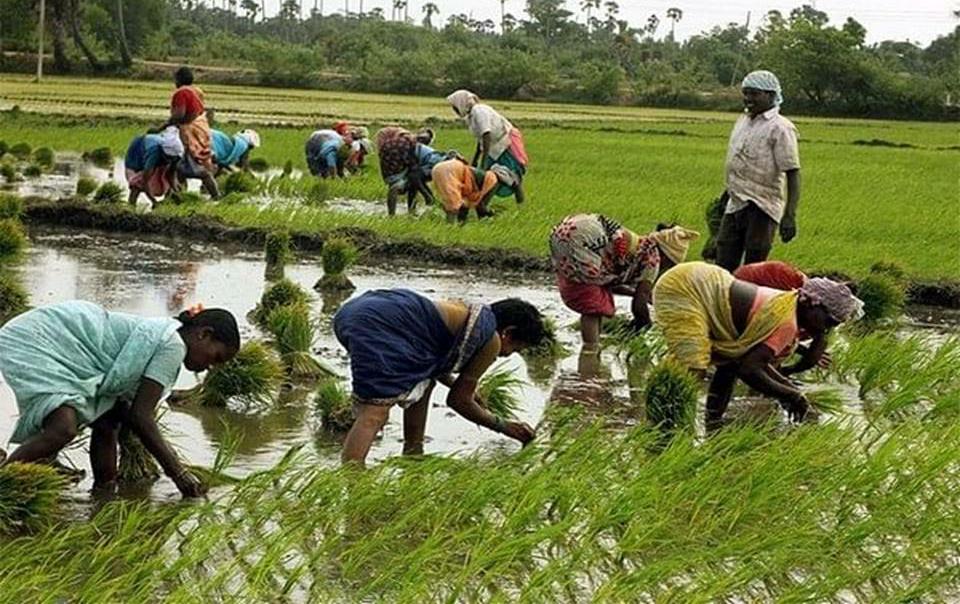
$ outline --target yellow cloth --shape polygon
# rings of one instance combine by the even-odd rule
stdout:
[[[701,262],[692,262],[678,265],[664,273],[654,287],[653,298],[655,321],[663,330],[669,353],[678,361],[691,369],[707,369],[713,356],[731,360],[741,358],[753,347],[765,341],[779,326],[792,320],[796,315],[797,292],[784,292],[771,298],[757,310],[742,333],[738,334],[733,321],[729,299],[734,277],[725,270],[717,266]]]
[[[201,114],[191,121],[179,126],[182,141],[186,150],[194,159],[199,164],[211,173],[214,171],[211,141],[211,129],[205,115]]]
[[[478,186],[474,168],[456,158],[440,162],[433,167],[432,178],[446,212],[456,212],[465,206],[470,209],[475,208],[485,196],[497,186],[499,181],[492,171],[485,171],[482,185]]]
[[[676,264],[683,263],[687,255],[690,243],[700,237],[700,233],[680,226],[676,226],[671,228],[652,232],[648,236],[654,239],[662,251]]]

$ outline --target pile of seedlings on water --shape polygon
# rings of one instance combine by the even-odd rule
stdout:
[[[17,258],[27,245],[28,241],[26,233],[20,221],[14,218],[9,218],[5,219],[0,219],[0,261],[6,261]]]
[[[111,169],[113,162],[113,153],[109,147],[100,147],[89,151],[84,152],[82,155],[82,159],[102,169]]]
[[[312,354],[312,348],[316,337],[317,321],[311,317],[309,306],[303,303],[280,306],[271,311],[267,320],[267,328],[273,337],[273,341],[290,376],[295,379],[316,379],[324,375],[332,375],[331,371],[320,363]]]
[[[656,428],[666,435],[671,436],[679,433],[692,434],[695,426],[700,390],[698,380],[684,367],[672,361],[663,361],[655,368],[648,379],[645,398],[645,416],[650,425]]]
[[[291,243],[291,237],[289,231],[285,230],[273,230],[266,235],[264,247],[265,263],[266,261],[265,276],[268,279],[278,279],[284,276],[285,265],[292,260]]]
[[[30,144],[25,142],[21,142],[13,145],[9,148],[8,152],[19,161],[26,161],[30,156],[32,152],[32,148]]]
[[[22,198],[18,195],[11,193],[0,192],[0,219],[20,219],[23,213],[24,204]]]
[[[254,407],[267,405],[276,400],[280,388],[285,380],[285,371],[281,361],[273,350],[258,340],[250,340],[243,344],[236,356],[229,362],[212,367],[206,374],[202,383],[185,395],[185,402],[215,407],[226,407],[229,401],[234,401],[244,407]]]
[[[161,471],[154,458],[146,449],[139,438],[125,423],[120,426],[118,439],[119,453],[118,476],[118,482],[122,484],[134,484],[154,482],[161,476]]]
[[[354,420],[352,398],[350,394],[343,386],[339,378],[332,377],[324,380],[318,386],[315,397],[315,407],[320,416],[321,424],[325,430],[335,433],[345,433],[351,428]]]
[[[100,185],[92,197],[92,201],[99,204],[105,204],[116,205],[123,202],[123,191],[119,184],[112,181],[106,181]]]
[[[477,389],[477,401],[492,414],[506,420],[515,419],[522,406],[521,398],[524,381],[518,377],[514,371],[504,368],[495,368],[482,377]]]
[[[49,170],[53,168],[55,161],[55,155],[53,150],[48,147],[43,147],[36,149],[33,153],[33,161],[44,170]]]
[[[0,325],[4,324],[14,317],[29,310],[29,295],[20,278],[18,275],[8,270],[0,268]]]
[[[54,468],[47,465],[35,464],[12,463],[0,466],[0,535],[37,530],[55,520],[61,493],[65,486],[65,481]]]
[[[356,247],[349,239],[333,237],[325,241],[321,253],[324,274],[317,282],[313,288],[319,291],[346,291],[355,289],[355,286],[345,273],[346,269],[355,263],[359,254]]]
[[[6,162],[0,164],[0,174],[6,183],[14,183],[21,180],[14,164]]]
[[[267,328],[270,315],[275,309],[283,306],[300,305],[308,305],[310,300],[309,296],[305,290],[291,280],[283,278],[270,285],[265,291],[259,303],[253,310],[250,317],[253,323],[263,328]]]
[[[84,199],[91,195],[97,189],[98,185],[97,181],[95,179],[88,177],[79,177],[76,186],[76,197]]]
[[[43,170],[41,166],[35,163],[29,163],[23,170],[23,175],[28,178],[38,178],[43,174]]]

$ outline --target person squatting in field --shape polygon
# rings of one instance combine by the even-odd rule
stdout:
[[[232,137],[220,130],[214,128],[211,132],[212,149],[217,175],[224,171],[229,171],[235,169],[248,170],[251,151],[261,146],[261,140],[259,135],[255,130],[249,129],[242,130]]]
[[[435,201],[428,185],[434,163],[443,158],[429,146],[433,137],[432,131],[423,131],[415,135],[406,129],[398,127],[386,127],[376,133],[375,142],[380,164],[381,175],[388,188],[387,206],[389,215],[395,215],[398,196],[406,193],[408,213],[415,209],[417,195],[421,195],[429,206]]]
[[[775,75],[768,71],[754,71],[743,78],[742,89],[745,113],[739,117],[731,133],[726,160],[726,191],[728,198],[716,240],[716,262],[731,272],[744,263],[748,264],[766,260],[772,247],[774,235],[778,225],[781,238],[785,244],[796,237],[796,214],[800,196],[800,169],[796,126],[780,114],[780,106],[783,100],[780,83]],[[782,190],[785,174],[787,194],[784,201]]]
[[[506,421],[486,410],[476,396],[478,382],[497,357],[503,357],[540,343],[546,333],[540,312],[527,302],[514,298],[488,304],[468,304],[461,301],[433,301],[408,289],[370,290],[345,304],[333,317],[334,334],[349,354],[354,398],[355,420],[345,440],[342,455],[343,461],[363,464],[375,437],[387,421],[391,407],[398,404],[404,411],[404,454],[421,454],[431,393],[437,381],[450,388],[447,403],[451,409],[472,422],[527,444],[536,434],[527,423]]]
[[[846,285],[824,278],[807,278],[798,290],[784,291],[756,285],[737,279],[722,267],[701,262],[692,262],[678,265],[664,273],[653,289],[654,321],[663,331],[669,354],[681,364],[698,373],[704,373],[711,364],[716,366],[707,397],[707,427],[717,427],[726,410],[738,378],[756,390],[779,401],[794,421],[801,421],[807,413],[808,403],[804,393],[783,374],[796,373],[794,369],[779,370],[778,365],[794,351],[801,332],[814,339],[824,337],[831,329],[861,315],[862,304]]]
[[[350,147],[342,136],[332,129],[323,129],[312,132],[305,145],[305,151],[306,161],[311,175],[323,178],[344,177],[346,162],[350,155]]]
[[[635,328],[645,328],[650,324],[649,305],[654,284],[660,274],[685,259],[691,242],[699,237],[699,233],[677,226],[659,224],[655,231],[642,237],[602,214],[577,214],[565,217],[552,231],[549,239],[551,258],[562,300],[568,308],[581,314],[580,325],[584,349],[588,351],[598,350],[601,322],[604,317],[613,317],[615,313],[614,295],[631,296]]]
[[[203,371],[234,358],[240,347],[240,336],[235,318],[227,310],[217,309],[184,311],[174,318],[146,318],[106,310],[90,302],[72,301],[37,308],[18,316],[0,328],[0,373],[14,392],[20,415],[10,441],[20,444],[3,463],[49,461],[77,437],[80,426],[91,426],[90,456],[95,488],[113,488],[117,477],[118,433],[121,424],[127,424],[185,496],[199,496],[205,489],[199,480],[187,469],[161,435],[156,419],[156,406],[175,384],[182,365],[191,371]]]

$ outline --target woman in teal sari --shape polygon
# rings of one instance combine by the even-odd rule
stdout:
[[[0,327],[0,372],[15,394],[20,415],[10,441],[21,445],[4,462],[35,462],[53,458],[77,436],[80,426],[91,426],[90,458],[96,488],[114,485],[117,474],[118,432],[121,423],[128,425],[185,496],[199,496],[205,487],[187,469],[163,438],[155,419],[156,405],[173,388],[182,365],[192,371],[202,371],[233,358],[240,346],[239,332],[233,315],[224,309],[185,311],[176,318],[146,318],[106,310],[90,302],[72,301],[33,309]]]

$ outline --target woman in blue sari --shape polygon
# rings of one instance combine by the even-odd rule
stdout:
[[[36,462],[54,457],[76,437],[81,426],[91,426],[90,458],[96,488],[114,485],[117,475],[118,432],[121,423],[128,425],[185,496],[199,496],[205,489],[198,479],[189,471],[162,437],[155,419],[156,406],[176,383],[181,365],[192,371],[202,371],[233,358],[240,346],[239,332],[233,315],[224,309],[185,311],[176,318],[145,318],[106,310],[90,302],[72,301],[33,309],[0,327],[0,372],[15,394],[20,415],[10,441],[20,444],[5,462]]]

